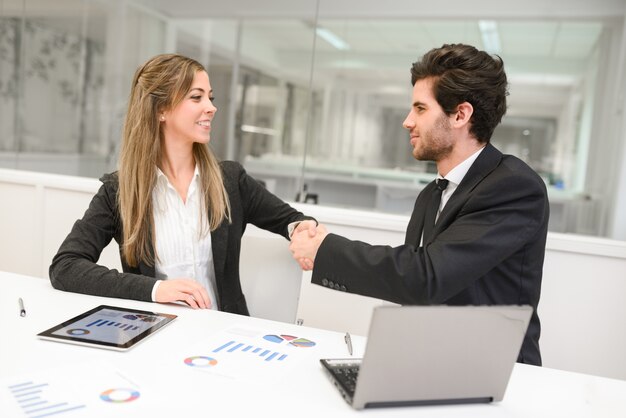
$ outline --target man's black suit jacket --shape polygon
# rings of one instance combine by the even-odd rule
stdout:
[[[425,208],[436,182],[429,183],[419,195],[408,227],[405,244],[394,248],[388,246],[372,245],[331,234],[323,241],[315,259],[312,282],[323,286],[403,304],[488,305],[508,305],[529,304],[535,309],[517,361],[541,366],[539,345],[540,323],[536,310],[539,301],[549,214],[549,206],[545,184],[537,174],[518,158],[503,154],[489,143],[475,161],[441,212],[431,240],[420,245]]]
[[[151,292],[156,281],[154,267],[141,263],[136,267],[129,267],[122,258],[123,273],[96,264],[103,249],[114,239],[122,246],[122,227],[117,202],[118,179],[115,173],[103,176],[103,184],[92,200],[82,219],[76,221],[70,233],[61,245],[50,266],[49,275],[53,287],[62,290],[102,296],[151,301]],[[249,315],[239,276],[239,260],[242,235],[248,222],[288,238],[288,226],[291,222],[313,218],[306,217],[272,194],[246,173],[241,165],[235,162],[221,162],[224,182],[231,206],[231,221],[226,220],[215,230],[211,232],[212,248],[217,289],[218,305],[222,311]]]

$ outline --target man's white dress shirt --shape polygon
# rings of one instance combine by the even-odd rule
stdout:
[[[446,188],[442,193],[440,205],[436,215],[435,224],[438,219],[439,215],[456,189],[467,173],[472,165],[480,154],[484,148],[484,146],[455,167],[444,177],[438,174],[437,179],[445,179],[449,182]],[[422,232],[422,237],[420,241],[420,245],[423,245],[423,230]]]

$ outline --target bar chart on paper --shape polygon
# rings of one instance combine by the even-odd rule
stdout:
[[[224,350],[225,353],[232,353],[239,350],[243,353],[247,353],[258,356],[261,359],[265,361],[273,361],[271,360],[282,361],[288,357],[288,354],[244,343],[231,340],[228,342],[213,350],[213,353],[218,353]]]
[[[182,363],[194,369],[209,373],[238,378],[256,378],[264,380],[275,377],[291,369],[302,360],[310,356],[314,352],[310,349],[316,346],[316,342],[306,338],[286,334],[274,333],[258,329],[232,328],[214,335],[208,340],[195,347],[193,352],[184,357]]]
[[[5,418],[45,418],[49,417],[64,418],[85,417],[94,418],[106,416],[134,416],[137,406],[147,395],[134,384],[135,379],[130,380],[111,365],[103,364],[82,363],[78,364],[39,370],[28,375],[4,378],[0,379],[0,417]],[[153,397],[148,396],[148,401]]]
[[[9,384],[8,388],[15,401],[25,416],[32,418],[41,418],[53,415],[59,416],[87,407],[84,404],[68,401],[62,398],[49,398],[46,393],[50,383],[33,381],[25,381],[10,385]]]
[[[275,359],[278,361],[284,361],[289,355],[288,350],[276,351],[274,347],[268,348],[231,340],[213,350],[213,353],[218,353],[223,350],[227,353],[232,353],[239,350],[243,353],[248,353],[256,355],[265,361],[271,361]],[[287,343],[283,348],[295,347],[306,348],[315,346],[317,344],[310,340],[289,335],[276,335],[271,334],[262,336],[262,340],[277,344]]]

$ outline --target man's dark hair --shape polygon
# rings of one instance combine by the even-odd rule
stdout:
[[[439,48],[432,49],[423,56],[420,61],[413,63],[411,70],[411,81],[414,86],[416,81],[433,77],[433,95],[446,114],[453,114],[460,103],[467,102],[473,106],[470,133],[474,135],[479,142],[488,143],[495,128],[500,122],[506,111],[507,80],[502,59],[498,55],[493,56],[470,45],[458,44],[446,44]]]

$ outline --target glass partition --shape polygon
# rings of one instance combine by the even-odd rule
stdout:
[[[311,24],[301,19],[221,19],[199,20],[180,19],[173,22],[176,51],[206,62],[218,109],[211,145],[220,158],[240,161],[251,175],[264,182],[267,188],[285,200],[294,200],[297,193],[305,149],[306,128],[310,112],[309,87],[313,34]],[[265,160],[284,162],[285,166],[278,172],[264,165]],[[296,61],[292,59],[293,52],[299,57]]]
[[[225,4],[199,13],[183,13],[192,1],[184,1],[180,10],[171,2],[105,0],[3,0],[0,5],[0,167],[5,167],[97,177],[115,167],[131,78],[137,66],[156,53],[177,52],[196,58],[208,68],[218,107],[211,145],[220,158],[240,161],[248,171],[282,199],[398,214],[409,214],[418,193],[435,175],[435,165],[412,159],[407,133],[401,126],[410,106],[410,65],[425,52],[446,43],[466,42],[503,56],[510,82],[509,110],[491,140],[499,149],[523,159],[540,174],[548,186],[552,209],[550,231],[609,235],[611,216],[622,209],[612,206],[622,181],[605,188],[599,167],[617,170],[625,157],[615,108],[624,105],[613,90],[624,82],[623,19],[593,18],[532,18],[509,15],[491,19],[449,11],[450,17],[425,18],[380,4],[380,18],[371,3],[361,11],[340,7],[327,0],[295,0],[281,6],[273,1],[262,7],[252,1],[245,10]]]
[[[88,176],[99,176],[110,168],[109,156],[116,147],[111,138],[119,133],[123,112],[120,98],[111,87],[116,76],[110,71],[113,66],[123,62],[120,56],[112,55],[123,51],[111,45],[111,32],[115,21],[116,9],[102,2],[81,0],[66,0],[55,2],[40,0],[4,1],[0,41],[0,123],[2,135],[0,142],[0,166],[29,170]],[[128,15],[127,27],[134,26],[132,10]],[[127,42],[128,51],[135,42]]]
[[[304,181],[321,204],[410,215],[417,193],[437,174],[434,163],[413,160],[411,155],[408,134],[401,124],[410,108],[410,66],[424,53],[445,43],[468,43],[503,57],[510,83],[509,110],[494,134],[491,142],[505,153],[515,155],[525,161],[541,175],[548,187],[552,210],[550,231],[601,234],[600,224],[593,224],[593,218],[605,210],[598,206],[609,204],[603,199],[594,200],[585,189],[590,129],[581,115],[594,112],[593,93],[598,86],[598,56],[608,47],[601,36],[605,29],[602,21],[547,20],[543,21],[458,19],[454,20],[419,19],[402,19],[320,18],[317,27],[317,42],[313,87],[318,98],[316,111],[322,114],[320,128],[315,133],[312,146],[307,155]],[[329,3],[322,0],[320,14]],[[265,163],[280,164],[278,160]]]
[[[250,166],[268,188],[287,200],[294,200],[302,167],[307,119],[310,112],[309,88],[315,7],[315,3],[300,2],[309,6],[306,18],[276,19],[250,19],[216,18],[173,19],[148,6],[127,1],[65,0],[54,4],[41,0],[11,0],[2,8],[0,50],[0,166],[30,170],[98,177],[104,172],[115,170],[121,132],[131,80],[136,67],[153,55],[166,52],[176,52],[195,58],[207,67],[216,97],[217,111],[211,145],[219,158],[237,160]],[[255,172],[255,159],[274,154],[290,161],[294,169],[284,173],[276,180],[262,178],[263,171]],[[291,60],[292,52],[299,56],[297,60]]]

